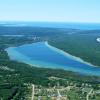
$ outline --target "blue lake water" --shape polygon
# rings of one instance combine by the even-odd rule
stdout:
[[[48,68],[64,69],[70,71],[78,72],[82,74],[93,75],[95,75],[100,76],[100,68],[97,68],[94,66],[81,61],[76,58],[71,56],[66,53],[65,53],[58,49],[47,44],[49,43],[45,42],[39,42],[37,43],[27,44],[17,47],[11,47],[6,49],[11,60],[15,60],[20,62],[24,62],[24,63],[39,67]]]
[[[47,27],[51,28],[49,27],[54,28],[67,28],[76,29],[89,30],[100,29],[100,23],[79,23],[75,22],[77,23],[74,23],[70,22],[72,23],[66,22],[0,22],[0,26],[5,26],[18,27],[30,26],[33,27]]]

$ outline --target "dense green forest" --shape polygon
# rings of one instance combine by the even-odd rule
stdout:
[[[98,43],[96,39],[100,37],[100,35],[97,30],[97,33],[93,31],[94,32],[90,31],[91,33],[92,34],[88,33],[86,32],[88,31],[84,31],[82,32],[79,33],[79,32],[76,34],[70,34],[59,36],[55,39],[54,38],[49,41],[49,45],[50,43],[51,45],[56,47],[64,51],[69,53],[70,54],[80,58],[87,62],[88,62],[99,67],[100,67],[100,60],[99,62],[100,58],[100,45],[99,41]]]

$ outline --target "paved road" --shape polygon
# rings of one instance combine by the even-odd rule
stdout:
[[[57,100],[61,100],[61,96],[62,97],[58,89],[57,91],[58,95]]]
[[[34,84],[32,84],[32,99],[30,100],[34,100]]]
[[[88,94],[87,93],[86,100],[89,100],[89,97],[93,90],[92,88]]]

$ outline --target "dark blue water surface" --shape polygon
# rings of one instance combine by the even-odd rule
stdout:
[[[17,47],[13,47],[6,49],[8,53],[10,58],[12,58],[12,60],[18,60],[18,62],[20,58],[20,62],[22,62],[27,63],[32,65],[33,64],[34,66],[34,61],[39,61],[44,63],[39,63],[38,62],[38,66],[40,64],[40,66],[43,64],[43,67],[51,68],[58,68],[67,70],[81,73],[82,74],[95,75],[100,76],[100,68],[96,68],[96,67],[80,61],[79,62],[76,58],[76,60],[66,55],[62,54],[60,50],[56,50],[56,48],[52,49],[52,48],[47,46],[45,43],[46,42],[37,42],[39,43],[28,44]],[[17,54],[16,52],[15,54],[15,51],[25,56],[26,57],[22,57],[22,56]],[[27,57],[31,60],[27,60],[25,60]],[[48,67],[46,64],[45,66],[45,62],[47,64],[48,62]],[[49,65],[49,64],[53,66],[51,67]],[[31,62],[29,61],[32,60],[31,61]],[[24,61],[23,60],[24,58]]]

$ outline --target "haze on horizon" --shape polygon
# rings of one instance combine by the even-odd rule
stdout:
[[[79,22],[100,23],[100,0],[0,0],[0,21],[40,21],[57,22]]]

